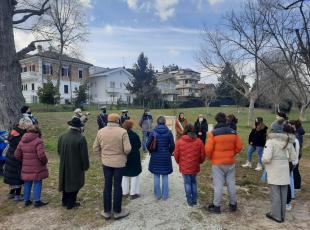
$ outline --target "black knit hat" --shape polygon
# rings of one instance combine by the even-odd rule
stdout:
[[[285,120],[289,120],[288,119],[287,115],[283,112],[277,112],[277,115]]]
[[[23,106],[20,110],[22,114],[26,113],[29,108],[28,106]]]
[[[79,118],[75,117],[72,119],[73,120],[67,122],[67,124],[73,127],[80,128],[84,126]]]

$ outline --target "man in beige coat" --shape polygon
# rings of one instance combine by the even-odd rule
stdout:
[[[123,209],[122,208],[122,189],[121,184],[122,182],[123,172],[127,159],[127,155],[131,152],[131,147],[128,135],[126,130],[120,127],[120,115],[113,113],[108,115],[108,122],[107,126],[99,130],[93,146],[94,153],[100,155],[102,161],[105,184],[103,194],[104,210],[101,214],[105,219],[110,219],[112,215],[112,190],[113,178],[114,180],[113,209],[114,215],[114,219],[119,219],[128,216],[129,212]]]

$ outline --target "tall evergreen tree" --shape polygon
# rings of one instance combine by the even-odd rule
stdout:
[[[132,72],[133,76],[133,78],[129,81],[131,82],[126,85],[127,91],[128,89],[131,93],[136,95],[136,96],[135,100],[141,105],[145,106],[149,104],[152,100],[156,100],[160,97],[160,92],[158,88],[157,87],[157,81],[154,72],[153,66],[149,63],[148,58],[144,55],[143,51],[139,56],[137,61],[138,62],[134,64]]]
[[[50,79],[49,80],[48,78],[47,83],[45,83],[41,89],[41,86],[38,90],[37,94],[39,98],[40,103],[47,104],[55,104],[55,96],[57,92],[57,91],[56,87],[55,87]]]
[[[74,92],[75,96],[74,101],[76,107],[83,107],[83,103],[84,105],[87,101],[88,97],[88,87],[87,83],[85,83],[81,85],[80,84],[79,88],[75,88]]]

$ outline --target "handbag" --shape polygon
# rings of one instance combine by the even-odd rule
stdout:
[[[155,130],[154,133],[153,138],[149,146],[148,147],[148,151],[151,153],[155,151],[157,146],[157,139],[155,134],[156,134]]]

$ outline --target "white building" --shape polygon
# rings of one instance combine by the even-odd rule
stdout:
[[[126,85],[129,83],[131,78],[134,76],[123,67],[115,68],[104,68],[95,66],[90,68],[90,84],[89,90],[91,101],[92,103],[101,104],[115,104],[119,101],[126,104],[132,103],[134,96],[126,89]]]
[[[59,53],[50,50],[48,51],[42,51],[42,47],[38,47],[39,52],[33,55],[27,55],[24,59],[20,60],[21,68],[22,92],[25,99],[26,103],[39,103],[37,93],[39,88],[42,88],[44,83],[46,83],[48,79],[52,80],[55,87],[56,85],[58,76],[59,64]],[[62,66],[61,70],[62,74],[60,81],[60,97],[61,99],[60,104],[69,103],[74,96],[73,91],[74,93],[75,88],[78,88],[81,84],[89,79],[89,68],[91,64],[68,56],[63,54],[62,59]]]
[[[177,99],[178,93],[176,89],[176,87],[178,82],[176,80],[174,75],[170,73],[166,73],[162,72],[164,73],[158,73],[156,74],[157,82],[157,86],[161,92],[162,96],[163,96],[164,100],[169,101],[176,101]]]

